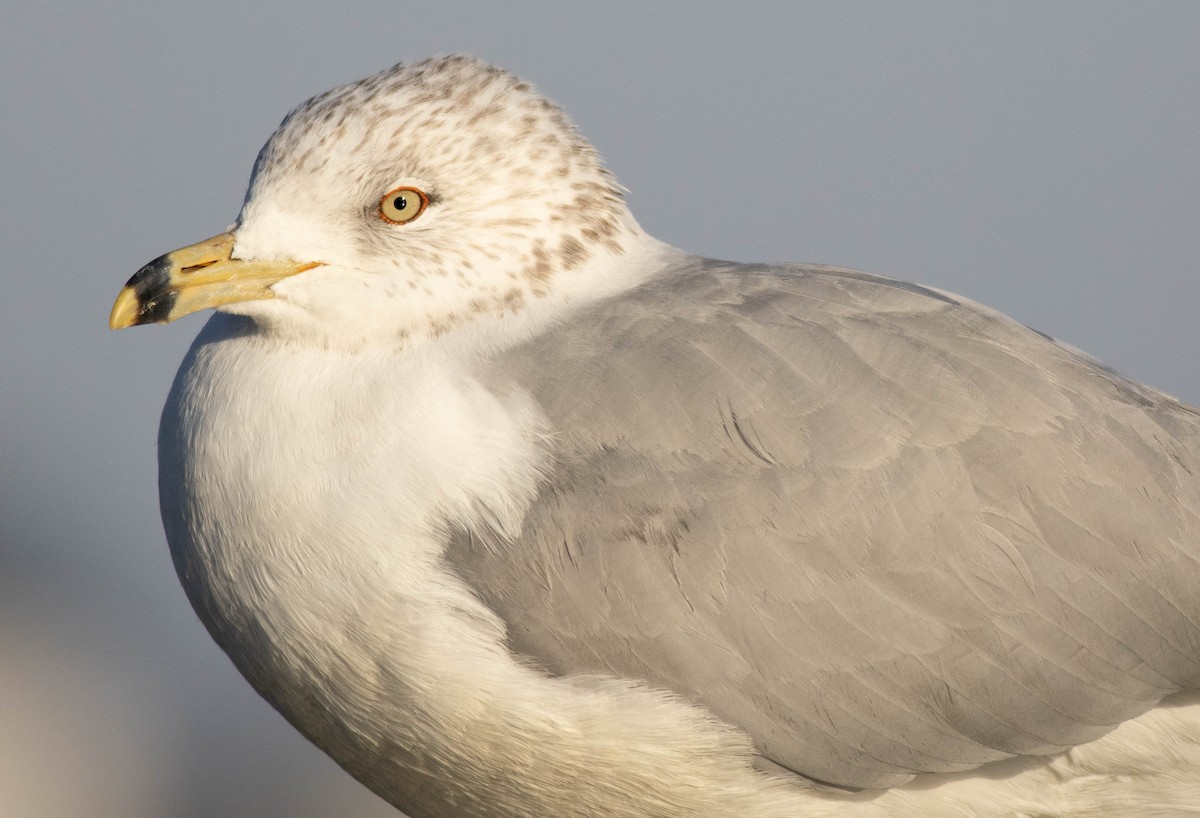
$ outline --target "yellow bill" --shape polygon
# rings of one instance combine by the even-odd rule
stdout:
[[[230,257],[235,242],[232,233],[224,233],[156,258],[138,271],[119,293],[110,315],[110,328],[117,329],[154,322],[167,323],[191,312],[238,302],[273,298],[271,286],[285,278],[319,266],[321,262],[298,262],[287,260],[235,260]]]

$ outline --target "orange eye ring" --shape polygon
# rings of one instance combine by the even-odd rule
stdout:
[[[405,224],[414,220],[422,214],[428,205],[429,201],[428,195],[419,189],[409,186],[401,186],[387,193],[381,200],[379,206],[379,215],[385,221],[391,224]]]

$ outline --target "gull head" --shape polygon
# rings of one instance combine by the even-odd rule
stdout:
[[[114,328],[169,320],[208,306],[251,317],[261,331],[294,340],[341,346],[381,343],[405,344],[439,336],[481,320],[518,316],[604,285],[604,270],[644,235],[628,211],[616,181],[602,165],[596,150],[580,135],[559,108],[515,75],[465,56],[453,56],[393,68],[311,98],[290,113],[259,153],[241,212],[228,232],[153,260],[132,278],[115,304],[110,322]]]

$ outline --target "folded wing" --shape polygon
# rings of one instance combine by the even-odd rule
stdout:
[[[646,680],[699,702],[750,734],[766,758],[811,778],[853,787],[891,787],[918,773],[967,769],[1006,755],[1051,753],[1098,737],[1178,689],[1200,686],[1200,420],[1194,410],[1109,372],[1074,352],[988,309],[935,291],[831,267],[735,265],[692,259],[634,292],[589,308],[565,325],[511,352],[490,375],[498,387],[526,389],[541,403],[553,427],[554,468],[516,540],[496,543],[480,531],[455,533],[446,558],[508,624],[510,645],[555,673],[602,672]]]

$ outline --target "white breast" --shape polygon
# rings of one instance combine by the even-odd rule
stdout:
[[[208,628],[255,685],[304,704],[305,696],[317,696],[321,708],[337,707],[355,730],[385,741],[394,725],[377,723],[400,691],[382,689],[399,681],[417,685],[435,669],[424,654],[443,650],[465,616],[476,640],[496,646],[503,628],[438,563],[445,526],[487,523],[503,529],[517,524],[535,488],[541,456],[539,419],[530,402],[488,393],[452,362],[354,356],[268,344],[236,333],[238,320],[217,316],[201,336],[181,370],[164,413],[160,439],[162,503],[172,551],[186,589]],[[321,713],[287,713],[298,724]],[[282,692],[293,684],[301,693]]]

